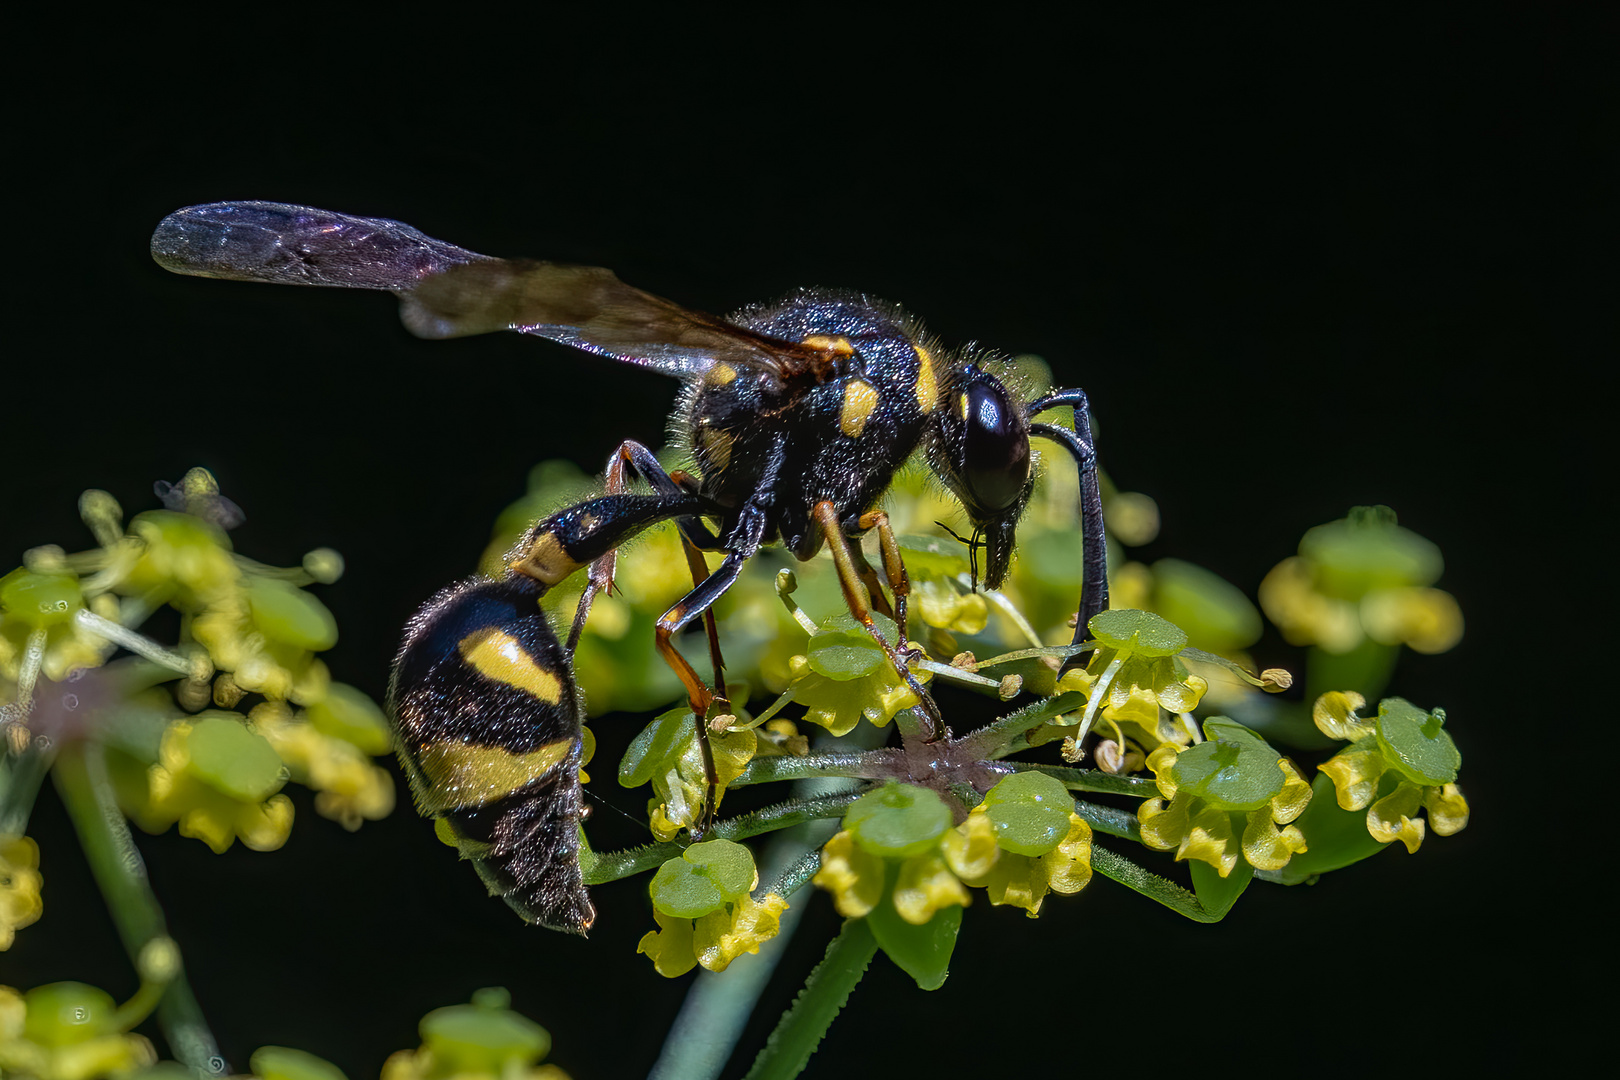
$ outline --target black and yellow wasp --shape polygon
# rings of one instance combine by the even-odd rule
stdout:
[[[849,609],[867,627],[920,700],[929,741],[948,736],[934,701],[908,668],[905,611],[909,588],[896,539],[879,504],[897,469],[920,447],[974,524],[969,551],[984,550],[984,584],[997,589],[1008,570],[1015,528],[1033,489],[1031,435],[1066,447],[1080,465],[1084,580],[1075,643],[1084,640],[1086,621],[1107,606],[1104,545],[1094,452],[1082,390],[1061,390],[1024,403],[973,357],[947,352],[900,309],[851,292],[807,289],[721,320],[629,287],[604,268],[486,257],[428,237],[403,223],[275,203],[237,202],[190,207],[166,217],[152,237],[153,258],[174,272],[238,280],[391,290],[401,298],[403,322],[416,335],[435,339],[514,329],[683,379],[680,425],[688,436],[697,472],[667,471],[638,442],[623,442],[607,467],[605,493],[536,522],[511,554],[504,578],[463,580],[430,599],[407,626],[389,690],[402,759],[422,812],[440,819],[491,886],[527,919],[582,934],[594,919],[577,860],[581,716],[569,660],[593,594],[611,584],[616,548],[651,524],[674,520],[687,544],[695,587],[657,623],[656,646],[684,684],[697,721],[728,706],[711,617],[712,690],[673,644],[675,634],[709,610],[763,544],[779,540],[802,561],[829,547]],[[589,578],[565,649],[537,605],[545,590],[588,565]],[[875,528],[893,606],[854,539]],[[1058,405],[1074,407],[1074,431],[1033,419]],[[887,641],[873,619],[873,610],[894,615],[903,640]],[[712,574],[697,551],[724,553]]]

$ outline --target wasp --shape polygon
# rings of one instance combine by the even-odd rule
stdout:
[[[187,208],[165,218],[152,236],[152,256],[172,272],[236,280],[388,290],[400,297],[402,322],[420,338],[447,338],[513,329],[683,380],[678,427],[688,438],[696,471],[665,470],[640,442],[622,442],[605,471],[605,493],[534,523],[512,553],[503,579],[462,581],[429,600],[408,625],[389,691],[404,764],[422,811],[441,819],[490,884],[527,918],[582,934],[594,917],[577,868],[580,710],[568,661],[594,594],[610,586],[618,547],[648,526],[673,520],[684,539],[695,587],[657,622],[656,647],[687,690],[711,777],[703,720],[728,704],[710,609],[763,544],[780,541],[801,561],[829,548],[847,604],[918,698],[930,742],[948,735],[937,706],[911,670],[905,632],[909,586],[896,538],[879,503],[899,467],[919,448],[971,521],[970,555],[983,554],[983,583],[998,589],[1009,569],[1017,523],[1034,489],[1031,437],[1053,441],[1073,455],[1081,474],[1083,588],[1074,642],[1083,643],[1089,618],[1107,606],[1105,549],[1095,452],[1084,391],[1068,388],[1024,402],[974,353],[948,351],[901,309],[854,292],[808,288],[720,319],[627,286],[607,269],[478,254],[434,239],[400,222],[266,202],[227,202]],[[587,581],[566,646],[558,641],[536,604],[542,592],[588,566]],[[675,645],[677,633],[706,616],[714,681],[708,686]],[[875,530],[892,605],[857,540]],[[1038,414],[1059,406],[1073,407],[1073,428],[1035,421]],[[885,639],[873,611],[894,617],[900,640]],[[711,572],[698,551],[723,555]]]

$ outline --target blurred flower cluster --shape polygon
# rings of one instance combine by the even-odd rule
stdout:
[[[120,1007],[104,990],[80,983],[62,981],[21,993],[0,985],[0,1069],[19,1080],[92,1080],[99,1077],[117,1077],[121,1080],[194,1080],[198,1073],[176,1061],[159,1061],[151,1041],[127,1030],[146,1014],[137,999]],[[510,1008],[509,994],[501,987],[476,990],[470,1004],[443,1007],[430,1012],[419,1022],[420,1046],[395,1052],[382,1064],[381,1080],[568,1080],[568,1074],[556,1064],[541,1064],[552,1048],[548,1030]],[[337,1066],[307,1051],[268,1045],[255,1051],[241,1080],[348,1080]]]
[[[196,469],[177,486],[162,485],[165,509],[142,512],[124,526],[122,510],[106,492],[85,492],[79,510],[100,546],[73,555],[53,546],[29,550],[24,566],[0,578],[0,674],[6,699],[7,744],[15,751],[90,740],[104,747],[121,806],[136,823],[151,833],[175,826],[221,853],[237,841],[267,851],[285,843],[292,823],[292,803],[280,790],[290,778],[317,791],[316,810],[352,829],[393,809],[394,789],[390,774],[370,758],[390,752],[393,739],[381,710],[357,689],[333,681],[318,654],[336,645],[337,624],[325,606],[302,586],[337,580],[343,560],[329,549],[313,551],[294,570],[270,567],[236,555],[225,529],[242,518],[205,470]],[[163,645],[140,632],[140,627],[165,607],[179,613],[178,641]]]

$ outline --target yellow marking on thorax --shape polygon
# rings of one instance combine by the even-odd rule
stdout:
[[[534,539],[522,556],[510,563],[510,569],[548,585],[552,585],[562,580],[579,568],[581,564],[569,556],[555,534],[548,532]]]
[[[724,386],[735,380],[737,376],[737,370],[731,365],[724,362],[717,362],[704,374],[704,381],[713,386]]]
[[[415,761],[429,790],[417,792],[423,812],[438,813],[447,810],[485,805],[506,797],[547,776],[568,758],[576,741],[569,737],[547,743],[528,753],[516,754],[499,747],[472,745],[451,738],[431,743],[415,752]]]
[[[862,433],[868,419],[878,404],[878,393],[871,383],[861,379],[852,379],[846,384],[839,422],[841,431],[850,438],[858,438]]]
[[[803,344],[818,349],[829,350],[841,356],[852,356],[856,350],[845,336],[812,335],[803,339]]]
[[[539,666],[515,637],[499,629],[488,627],[470,633],[459,642],[458,649],[466,663],[486,678],[515,687],[548,704],[556,704],[561,700],[562,686],[556,674]]]
[[[699,426],[697,437],[699,448],[707,459],[707,465],[716,471],[723,471],[728,467],[735,438],[729,433],[705,424]]]
[[[918,370],[914,389],[919,410],[925,415],[931,412],[938,404],[938,383],[934,368],[934,360],[929,350],[919,344],[913,345],[918,361]]]
[[[960,418],[965,419],[967,415],[969,400],[968,394],[964,392],[959,397],[956,410]]]

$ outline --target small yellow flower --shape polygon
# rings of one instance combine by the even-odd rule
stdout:
[[[41,895],[42,878],[38,870],[38,848],[34,841],[26,836],[18,837],[0,836],[0,951],[9,949],[15,937],[15,931],[36,922],[44,910]]]
[[[1469,815],[1469,809],[1466,801],[1455,783],[1449,783],[1439,787],[1425,788],[1424,804],[1429,824],[1437,834],[1443,836],[1453,835],[1467,826]]]
[[[1177,861],[1199,860],[1213,867],[1223,878],[1228,876],[1241,858],[1260,870],[1279,870],[1295,855],[1307,850],[1303,833],[1291,823],[1303,813],[1311,797],[1311,788],[1288,758],[1276,758],[1277,768],[1284,774],[1280,789],[1264,805],[1251,809],[1231,809],[1212,804],[1188,791],[1178,789],[1171,770],[1182,748],[1166,743],[1150,754],[1147,763],[1163,798],[1146,800],[1137,808],[1142,842],[1151,849],[1165,851],[1175,849]]]
[[[157,1053],[145,1037],[120,1031],[113,1024],[116,1007],[111,997],[97,988],[77,983],[64,982],[45,985],[21,994],[9,987],[0,986],[0,1076],[48,1080],[93,1080],[126,1074],[155,1063]]]
[[[978,879],[986,876],[1003,853],[997,844],[994,826],[986,814],[974,813],[968,815],[967,819],[954,829],[947,831],[942,839],[941,849],[951,870],[963,880]]]
[[[1418,653],[1435,654],[1447,651],[1460,642],[1464,627],[1460,606],[1454,597],[1442,590],[1433,588],[1408,587],[1377,590],[1363,597],[1359,609],[1360,620],[1369,637],[1382,644],[1404,644]]]
[[[1256,869],[1274,871],[1282,869],[1291,859],[1293,855],[1305,852],[1307,848],[1305,838],[1299,829],[1291,824],[1279,830],[1276,819],[1268,806],[1248,813],[1242,839],[1242,850],[1245,860]]]
[[[1409,853],[1416,853],[1425,835],[1425,821],[1415,815],[1423,802],[1423,788],[1403,780],[1391,793],[1372,804],[1367,814],[1367,827],[1373,838],[1386,843],[1398,839],[1405,845]]]
[[[285,768],[263,737],[251,732],[232,714],[202,714],[190,721],[174,721],[164,733],[158,762],[148,768],[146,800],[125,810],[146,832],[159,833],[178,821],[180,834],[202,840],[217,853],[223,853],[238,839],[253,850],[272,851],[284,844],[291,831],[294,806],[279,790],[285,780]],[[197,750],[205,750],[211,760],[199,762]]]
[[[951,583],[938,579],[927,579],[918,583],[913,590],[911,602],[913,608],[929,626],[966,635],[978,635],[984,631],[988,621],[988,605],[984,596],[979,592],[964,593],[953,587]]]
[[[316,811],[353,832],[366,820],[379,820],[392,812],[396,792],[389,772],[373,764],[359,748],[347,741],[323,734],[307,721],[293,717],[285,704],[267,701],[253,709],[249,717],[259,734],[264,736],[290,770],[291,779],[316,791]]]
[[[1344,810],[1353,811],[1365,809],[1375,799],[1385,767],[1381,753],[1375,749],[1358,751],[1342,751],[1319,767],[1319,771],[1328,776],[1334,783],[1337,804]]]
[[[840,682],[821,676],[812,671],[807,656],[799,654],[789,658],[789,670],[793,680],[794,700],[805,706],[805,721],[819,725],[835,736],[846,735],[863,719],[879,727],[887,725],[899,711],[919,704],[917,696],[893,670],[879,671],[865,678],[848,682]],[[927,672],[918,673],[919,680],[927,682]]]
[[[760,946],[779,934],[781,913],[790,906],[782,896],[772,893],[757,901],[745,893],[714,911],[694,919],[667,915],[654,906],[654,916],[660,930],[645,933],[636,950],[651,957],[659,974],[673,979],[700,965],[709,971],[722,972],[736,959],[744,954],[758,953]]]
[[[869,913],[882,898],[885,880],[885,866],[881,857],[867,852],[856,843],[852,833],[843,829],[829,840],[823,849],[820,868],[812,880],[813,884],[831,893],[837,910],[844,918],[860,918]]]
[[[668,978],[673,978],[684,974],[697,965],[698,961],[694,946],[694,924],[692,919],[665,915],[655,907],[652,912],[660,930],[647,932],[638,943],[637,952],[648,955],[652,960],[658,973]]]
[[[985,888],[993,906],[1009,905],[1023,908],[1030,919],[1038,916],[1047,893],[1072,894],[1083,890],[1093,877],[1090,864],[1092,832],[1090,826],[1076,814],[1070,813],[1068,832],[1055,849],[1041,856],[1029,856],[998,849],[998,857],[985,873],[963,875],[963,881],[971,886]],[[967,818],[970,823],[977,819],[989,826],[989,817],[977,810]]]
[[[1092,876],[1091,861],[1092,831],[1088,823],[1071,812],[1069,833],[1056,849],[1041,857],[1045,867],[1049,888],[1054,892],[1067,895],[1079,892],[1089,884]]]
[[[1460,757],[1442,728],[1443,710],[1425,713],[1399,698],[1381,701],[1378,718],[1366,721],[1355,714],[1366,704],[1360,694],[1332,692],[1320,696],[1312,710],[1318,728],[1331,737],[1354,742],[1318,768],[1333,782],[1337,804],[1345,811],[1367,810],[1366,824],[1370,835],[1384,844],[1399,839],[1411,854],[1418,850],[1430,825],[1438,835],[1451,835],[1467,826],[1469,812],[1467,802],[1450,776],[1455,776]],[[1427,811],[1428,821],[1416,815],[1421,807]]]
[[[1367,704],[1362,695],[1353,691],[1331,691],[1320,696],[1313,705],[1313,720],[1318,729],[1330,738],[1345,741],[1355,741],[1373,733],[1373,727],[1355,714]]]
[[[904,920],[915,925],[925,925],[937,911],[950,906],[966,906],[971,902],[968,890],[952,871],[941,851],[937,850],[908,858],[901,862],[892,895],[895,909]]]
[[[745,954],[757,954],[761,945],[779,934],[781,913],[790,906],[784,898],[774,893],[769,893],[758,902],[746,894],[725,908],[694,920],[692,946],[698,963],[707,970],[718,972],[725,970],[732,961]]]

